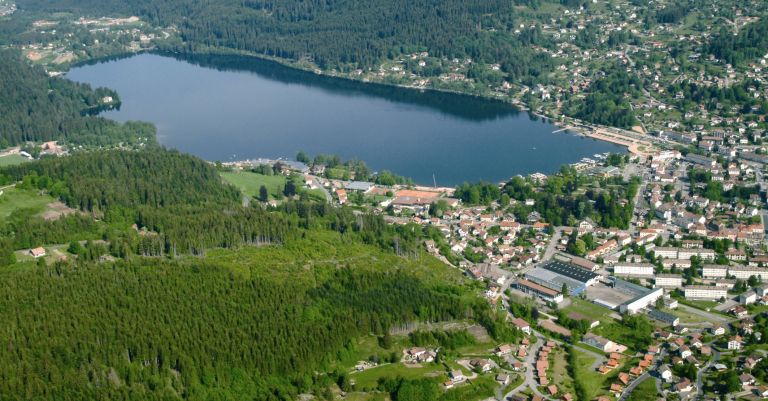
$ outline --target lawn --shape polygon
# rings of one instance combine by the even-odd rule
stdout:
[[[0,167],[4,166],[15,165],[28,161],[28,159],[24,157],[17,154],[11,154],[4,156],[0,157]]]
[[[575,376],[576,376],[584,389],[590,400],[607,393],[604,389],[604,386],[607,376],[602,375],[592,368],[592,367],[596,360],[594,356],[588,353],[581,351],[578,347],[574,347],[576,354],[576,366],[573,367]]]
[[[697,300],[688,300],[681,297],[675,297],[679,302],[679,303],[699,309],[706,311],[711,311],[709,310],[719,305],[719,303],[715,301]]]
[[[440,399],[440,401],[462,401],[485,400],[494,395],[494,391],[499,385],[494,379],[493,375],[485,375],[469,381],[470,385],[462,385],[446,392]]]
[[[571,304],[563,309],[566,313],[574,312],[580,314],[585,317],[590,319],[599,320],[603,324],[613,320],[609,315],[614,312],[611,310],[588,301],[577,298],[571,298]]]
[[[673,309],[665,309],[664,312],[670,313],[680,318],[681,323],[700,323],[703,319],[701,316],[679,308]]]
[[[30,209],[33,213],[37,213],[43,211],[47,205],[54,200],[49,196],[43,196],[39,195],[33,191],[21,190],[14,187],[10,187],[3,190],[0,196],[0,218],[6,218],[16,211],[22,209]]]
[[[658,395],[654,378],[649,378],[644,381],[634,389],[626,401],[654,401],[658,399]]]
[[[379,379],[385,377],[393,378],[400,377],[411,380],[427,377],[440,377],[442,381],[447,380],[447,376],[445,368],[442,364],[431,363],[427,364],[423,364],[419,367],[409,367],[400,362],[391,364],[383,364],[365,371],[352,373],[349,377],[355,381],[355,388],[360,391],[364,391],[367,389],[372,389],[376,387]]]
[[[268,189],[270,196],[274,198],[279,193],[281,193],[287,181],[286,177],[282,175],[276,175],[270,176],[249,172],[220,172],[221,175],[224,180],[240,189],[246,195],[253,197],[259,197],[260,186],[264,185]]]
[[[568,393],[575,394],[573,381],[568,372],[568,366],[566,358],[566,352],[562,347],[558,347],[550,357],[551,365],[548,374],[551,379],[551,383],[558,387],[558,394],[561,395]]]
[[[285,175],[273,175],[269,176],[252,172],[220,172],[221,175],[224,180],[240,189],[245,195],[258,198],[260,194],[260,188],[263,184],[267,189],[271,198],[276,199],[282,192],[288,179]],[[298,193],[306,193],[309,198],[316,201],[322,202],[326,202],[325,193],[320,189],[307,189],[303,181],[299,175],[293,178]]]

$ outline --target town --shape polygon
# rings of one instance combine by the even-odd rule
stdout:
[[[3,137],[0,166],[8,166],[0,196],[7,317],[7,366],[24,373],[7,381],[35,395],[81,384],[94,394],[144,394],[161,389],[172,399],[226,398],[231,387],[274,399],[377,401],[445,400],[551,401],[768,400],[768,121],[768,22],[768,1],[512,1],[511,10],[484,13],[453,46],[436,49],[388,38],[403,26],[349,46],[388,47],[375,57],[357,48],[359,67],[348,54],[335,61],[304,36],[304,47],[263,49],[235,41],[247,33],[259,44],[277,31],[287,43],[305,20],[321,24],[322,12],[296,14],[247,0],[241,13],[196,21],[190,4],[140,13],[136,9],[47,12],[0,0],[0,23],[14,22],[18,31],[0,46],[42,77],[16,85],[16,96],[31,95],[38,100],[68,95],[78,102],[67,124],[57,121],[37,131],[27,126],[29,107],[19,107],[18,131]],[[413,181],[394,172],[369,168],[363,161],[301,151],[293,158],[206,161],[161,148],[152,137],[162,132],[128,122],[110,123],[97,112],[120,109],[119,95],[104,88],[80,93],[60,85],[71,66],[144,52],[254,56],[322,75],[382,85],[476,95],[556,124],[554,135],[577,135],[622,146],[626,151],[598,153],[552,171],[528,172],[497,182],[469,182],[448,186]],[[264,30],[237,29],[236,21],[268,18]],[[95,324],[73,305],[110,315]],[[78,156],[85,167],[48,177]],[[431,27],[462,11],[440,10]],[[75,345],[59,334],[79,330]],[[366,223],[379,229],[353,237]],[[42,82],[42,90],[32,92],[27,82]]]
[[[319,191],[335,204],[382,214],[390,224],[419,226],[436,236],[424,243],[425,250],[485,285],[482,294],[489,303],[509,312],[509,322],[526,334],[518,344],[499,344],[495,352],[505,361],[480,363],[480,374],[495,374],[504,387],[505,395],[514,399],[574,399],[575,377],[551,377],[552,352],[596,354],[589,375],[596,379],[595,399],[627,399],[647,385],[667,398],[704,399],[728,392],[748,399],[768,396],[764,367],[768,313],[768,258],[766,247],[765,161],[751,151],[737,150],[734,157],[721,152],[706,156],[669,147],[647,156],[606,154],[584,159],[553,175],[536,174],[514,177],[507,183],[445,188],[405,184],[385,185],[355,180],[355,173],[339,163],[331,175],[324,158],[304,162],[262,159],[222,164],[234,176],[257,178],[266,170],[292,179],[306,190]],[[562,178],[577,180],[578,187],[556,198],[559,203],[577,202],[582,195],[594,206],[575,206],[587,210],[582,219],[571,218],[554,224],[548,221],[547,207],[537,208],[537,202],[549,202],[545,195]],[[629,219],[610,221],[598,206],[603,200],[597,192],[614,194],[609,201],[631,213]],[[514,315],[518,303],[536,310],[536,318]],[[466,379],[462,373],[450,373],[446,389],[459,385]],[[644,319],[634,334],[623,322]],[[263,199],[276,207],[282,195]],[[722,141],[720,147],[739,147]],[[348,180],[326,177],[343,176]]]

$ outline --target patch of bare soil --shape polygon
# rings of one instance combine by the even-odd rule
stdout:
[[[71,208],[59,201],[56,201],[48,205],[47,210],[40,215],[46,220],[51,221],[57,220],[63,216],[69,215],[77,212],[77,210]]]

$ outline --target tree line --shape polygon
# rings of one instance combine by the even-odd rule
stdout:
[[[3,95],[0,101],[0,148],[31,142],[58,140],[80,145],[97,146],[115,145],[119,143],[132,144],[144,141],[152,143],[155,137],[155,128],[150,123],[130,122],[123,124],[93,115],[105,108],[104,97],[111,97],[114,103],[119,103],[119,97],[114,91],[103,88],[92,89],[89,85],[77,83],[58,77],[50,77],[42,68],[32,66],[22,59],[21,53],[15,50],[0,50],[0,91]]]

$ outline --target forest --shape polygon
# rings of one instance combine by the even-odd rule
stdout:
[[[741,29],[736,36],[727,28],[721,28],[716,38],[710,42],[708,51],[717,57],[734,66],[737,66],[761,56],[765,55],[768,50],[768,21],[764,18],[757,22],[750,24]]]
[[[246,279],[211,261],[199,260],[173,262],[154,259],[134,259],[128,263],[61,263],[40,269],[0,271],[0,341],[7,352],[0,353],[0,392],[5,400],[53,399],[58,400],[143,400],[206,399],[229,400],[292,400],[301,392],[320,393],[335,380],[332,376],[312,373],[333,360],[333,353],[353,337],[386,331],[388,325],[415,320],[441,320],[462,316],[465,311],[459,296],[427,285],[403,270],[375,271],[358,266],[315,273],[317,285],[307,286],[303,280],[277,280],[264,273]]]
[[[113,91],[102,88],[94,89],[87,85],[76,83],[60,77],[49,77],[42,68],[32,66],[22,59],[20,52],[13,50],[0,50],[0,91],[3,95],[0,100],[0,148],[22,144],[28,141],[36,142],[57,140],[77,145],[84,145],[92,147],[120,144],[154,143],[155,127],[148,123],[132,122],[123,124],[93,115],[105,107],[101,100],[105,97],[110,97],[119,105],[119,96]]]
[[[552,60],[532,50],[530,46],[543,44],[547,40],[540,30],[525,32],[512,41],[505,33],[516,25],[513,2],[495,1],[470,1],[450,0],[437,3],[424,0],[368,1],[364,5],[350,0],[329,1],[265,0],[202,2],[190,0],[173,0],[158,2],[147,0],[109,1],[37,0],[23,0],[18,2],[20,8],[33,11],[69,11],[92,14],[136,14],[159,26],[178,25],[183,42],[170,45],[169,50],[185,53],[200,53],[204,48],[219,47],[295,60],[310,58],[322,69],[374,68],[384,59],[392,59],[401,54],[427,50],[435,57],[470,58],[489,63],[498,62],[507,74],[521,80],[537,76],[553,67]]]
[[[424,253],[421,247],[426,234],[421,227],[387,225],[381,217],[298,199],[268,210],[257,204],[243,205],[240,193],[222,180],[214,166],[192,156],[157,148],[140,151],[97,151],[9,166],[0,170],[0,182],[52,196],[78,211],[50,221],[21,209],[0,223],[0,253],[4,266],[14,262],[13,251],[63,242],[74,258],[47,263],[22,263],[0,269],[0,344],[9,351],[0,353],[0,395],[9,400],[51,399],[158,400],[290,400],[305,392],[330,400],[328,388],[340,378],[332,366],[338,352],[354,337],[386,334],[390,328],[417,321],[474,319],[498,340],[518,337],[486,303],[468,294],[464,279]],[[457,345],[471,340],[465,335],[424,334],[413,340]]]

